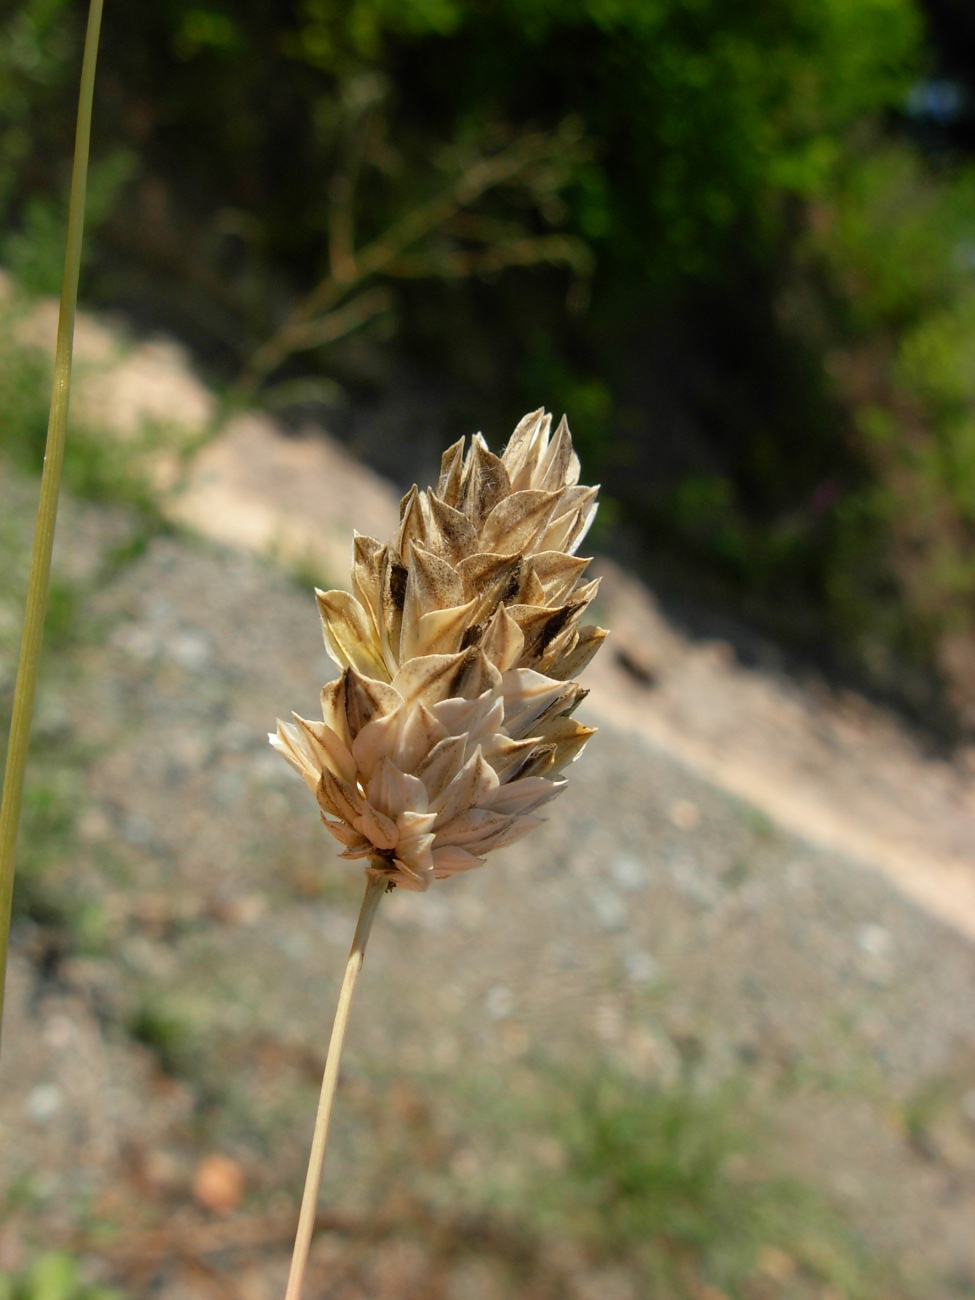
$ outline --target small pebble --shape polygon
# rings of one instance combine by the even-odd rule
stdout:
[[[630,854],[622,854],[614,859],[610,868],[610,874],[615,882],[621,889],[631,892],[639,891],[647,883],[648,873],[646,862],[642,859]]]
[[[701,817],[699,809],[694,803],[688,800],[680,800],[673,805],[670,810],[670,820],[678,829],[689,831],[696,829],[700,825]]]
[[[621,895],[614,890],[602,889],[593,896],[593,906],[597,919],[604,929],[612,932],[621,930],[625,927],[627,919],[627,907]]]
[[[55,1084],[43,1084],[35,1086],[28,1095],[25,1107],[26,1114],[30,1120],[40,1124],[46,1124],[60,1109],[63,1103],[63,1097],[60,1089]]]
[[[167,650],[171,657],[182,667],[188,671],[197,672],[205,668],[210,659],[210,651],[207,641],[201,634],[191,631],[183,631],[174,636],[167,644]]]
[[[501,985],[497,985],[488,990],[484,999],[485,1011],[490,1018],[496,1021],[502,1020],[509,1016],[514,1009],[515,1003],[514,995],[510,989]]]
[[[792,1256],[777,1247],[768,1245],[761,1248],[758,1260],[758,1272],[773,1281],[778,1282],[786,1282],[795,1276],[798,1270],[796,1262]]]
[[[43,1029],[43,1038],[45,1043],[56,1050],[63,1050],[76,1041],[77,1031],[75,1022],[65,1015],[57,1014],[45,1022]]]
[[[146,663],[155,658],[159,654],[160,644],[158,637],[147,627],[136,624],[124,624],[111,637],[112,643],[135,660]]]
[[[120,828],[122,838],[127,842],[133,845],[143,847],[149,845],[153,838],[153,829],[151,821],[144,815],[137,812],[124,816]]]
[[[652,982],[659,977],[659,966],[650,953],[643,949],[632,949],[624,955],[624,965],[629,979],[634,982],[643,984]]]
[[[708,876],[696,861],[687,854],[677,854],[668,865],[670,874],[679,891],[685,896],[705,906],[713,906],[720,897],[720,888],[714,880]]]
[[[893,938],[888,930],[879,924],[869,923],[859,927],[856,933],[856,943],[860,951],[871,957],[882,959],[890,958],[893,954],[894,948]]]
[[[238,1161],[222,1154],[210,1154],[202,1159],[195,1170],[192,1186],[193,1199],[202,1207],[216,1214],[226,1214],[238,1207],[243,1197],[245,1181],[243,1168]]]
[[[89,806],[80,813],[77,823],[77,828],[80,838],[89,843],[103,842],[111,838],[113,831],[111,819],[103,809],[95,806]]]
[[[607,1002],[597,1006],[594,1017],[595,1029],[600,1038],[607,1043],[618,1043],[622,1037],[623,1031],[623,1018],[621,1010],[616,1004]]]

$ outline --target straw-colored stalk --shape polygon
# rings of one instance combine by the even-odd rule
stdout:
[[[353,996],[373,921],[380,899],[388,887],[386,880],[378,874],[368,876],[366,886],[335,1014],[324,1071],[319,1103],[286,1294],[286,1300],[300,1300],[313,1232],[318,1198],[334,1099],[338,1081],[342,1049]]]
[[[91,0],[84,49],[70,195],[65,265],[60,304],[49,422],[29,577],[25,616],[10,727],[0,815],[0,1034],[2,1027],[5,980],[14,880],[17,837],[47,599],[68,413],[74,328],[82,250],[94,82],[103,5],[102,0]]]

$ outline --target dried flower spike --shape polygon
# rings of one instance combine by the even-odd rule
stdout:
[[[402,501],[399,536],[388,544],[356,536],[350,592],[318,593],[327,649],[343,673],[322,691],[323,720],[280,723],[272,741],[315,792],[326,828],[344,845],[343,858],[368,859],[368,871],[408,890],[425,891],[431,882],[480,865],[490,850],[511,843],[540,822],[533,812],[565,788],[558,774],[581,750],[592,731],[570,716],[585,694],[571,678],[593,656],[606,632],[579,622],[598,585],[579,582],[589,562],[574,555],[594,515],[596,489],[577,485],[579,466],[564,419],[552,437],[550,417],[539,411],[521,421],[500,459],[477,434],[465,458],[463,439],[445,453],[437,492],[412,489]]]
[[[327,648],[342,674],[322,691],[322,720],[281,723],[270,739],[314,791],[326,829],[343,845],[342,857],[366,860],[367,884],[332,1030],[285,1300],[300,1300],[313,1231],[315,1212],[349,1009],[376,906],[388,886],[425,891],[431,882],[483,864],[487,852],[516,840],[540,822],[535,811],[565,787],[560,771],[579,754],[592,731],[570,716],[586,693],[572,680],[597,650],[605,631],[579,622],[598,585],[581,581],[589,561],[574,557],[594,515],[596,488],[578,486],[579,466],[564,419],[552,436],[550,418],[539,410],[520,422],[500,459],[477,434],[465,457],[463,439],[446,451],[436,492],[413,489],[403,498],[398,536],[386,544],[356,535],[350,592],[317,592]]]

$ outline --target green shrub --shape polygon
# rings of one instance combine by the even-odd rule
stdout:
[[[596,317],[645,307],[653,285],[679,286],[684,277],[724,277],[728,258],[769,252],[790,200],[824,192],[852,124],[900,103],[921,61],[921,21],[915,0],[785,0],[774,6],[671,0],[496,0],[486,6],[469,0],[305,0],[274,9],[176,0],[168,6],[130,6],[112,14],[103,39],[100,115],[111,111],[111,131],[101,131],[94,175],[106,208],[124,196],[117,222],[107,230],[114,286],[127,255],[135,255],[141,275],[155,259],[161,298],[173,276],[182,280],[192,314],[206,297],[211,315],[232,311],[257,341],[272,329],[283,294],[310,288],[349,233],[364,242],[410,213],[471,157],[490,152],[499,139],[531,129],[551,133],[567,118],[578,119],[592,148],[571,159],[567,174],[526,202],[525,185],[503,188],[483,205],[483,216],[502,217],[498,242],[560,228],[599,251]],[[68,145],[51,148],[69,104],[78,15],[61,0],[33,0],[7,23],[9,32],[27,32],[28,57],[7,56],[11,90],[0,101],[20,124],[19,163],[7,171],[14,227],[7,244],[26,268],[53,237],[52,204],[64,191]],[[546,294],[535,294],[528,325],[562,333]],[[464,229],[441,231],[445,247],[471,249]],[[509,306],[514,326],[524,314],[524,298]]]
[[[69,90],[71,61],[78,49],[78,16],[70,0],[24,0],[23,4],[5,0],[0,5],[0,138],[0,220],[6,220],[11,207],[31,192],[33,181],[31,173],[34,159],[49,149],[63,160],[71,146],[70,118],[66,123],[60,114]]]
[[[835,608],[848,634],[868,637],[880,651],[939,663],[960,703],[975,701],[975,681],[940,651],[946,637],[962,637],[975,647],[975,379],[970,359],[975,353],[975,168],[970,163],[939,168],[905,145],[875,148],[866,156],[852,159],[829,201],[814,221],[806,253],[823,279],[834,306],[835,347],[832,367],[837,393],[849,415],[852,445],[868,472],[863,486],[844,503],[830,583]]]

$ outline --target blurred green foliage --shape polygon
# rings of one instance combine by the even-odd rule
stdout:
[[[78,34],[70,0],[29,0],[25,5],[6,3],[0,6],[0,123],[0,218],[5,218],[17,197],[23,199],[31,182],[30,169],[35,159],[53,145],[62,154],[67,142],[65,124],[59,120],[64,95],[70,86],[73,57]]]
[[[870,149],[850,158],[827,201],[814,212],[803,248],[808,267],[821,278],[832,305],[830,376],[849,423],[849,436],[869,474],[844,502],[830,580],[834,606],[844,636],[856,638],[877,662],[899,645],[917,660],[933,659],[954,686],[958,702],[970,712],[975,689],[975,668],[964,667],[975,640],[975,297],[975,167],[935,168],[903,144],[873,143]]]
[[[81,34],[80,13],[68,0],[29,0],[22,4],[0,3],[0,264],[12,271],[28,291],[54,294],[60,292],[67,221],[67,182],[73,138],[74,115],[68,108],[75,88],[75,61]],[[89,227],[97,228],[113,210],[135,161],[125,150],[107,146],[90,171],[87,211]]]
[[[413,113],[422,105],[462,132],[499,107],[511,119],[550,121],[556,112],[579,112],[599,146],[597,157],[576,172],[572,196],[572,223],[588,238],[605,247],[615,265],[667,280],[686,273],[718,272],[732,232],[750,238],[774,227],[783,194],[816,194],[827,182],[845,128],[862,116],[898,103],[918,65],[920,18],[911,0],[791,0],[773,7],[709,0],[687,5],[680,0],[509,0],[483,6],[467,0],[428,0],[427,4],[366,0],[350,5],[306,0],[291,48],[303,61],[341,77],[353,66],[373,65],[407,73],[397,81],[397,112]]]
[[[143,452],[151,446],[159,431],[147,428],[126,445],[74,420],[65,446],[64,483],[75,495],[93,501],[122,503],[134,509],[147,529],[165,528],[157,499],[148,481]],[[39,474],[43,466],[48,419],[51,381],[51,359],[33,347],[20,345],[16,338],[17,308],[7,313],[0,312],[0,412],[0,454],[20,469]],[[49,595],[47,637],[68,629],[68,599],[54,587]]]
[[[898,126],[911,87],[932,61],[917,0],[402,0],[174,1],[113,11],[103,33],[91,209],[89,293],[182,333],[224,377],[286,396],[327,378],[367,392],[395,374],[392,356],[444,378],[457,408],[496,428],[541,401],[569,412],[589,470],[651,553],[676,557],[679,576],[755,616],[896,690],[906,664],[915,703],[930,704],[936,671],[975,700],[955,668],[975,581],[972,532],[975,419],[970,371],[973,175],[969,162],[923,157]],[[33,290],[52,289],[60,273],[60,216],[66,191],[80,14],[64,0],[0,0],[0,258]]]
[[[570,4],[541,0],[355,0],[303,0],[275,7],[175,0],[167,6],[132,6],[113,15],[104,36],[100,113],[113,111],[111,132],[101,132],[102,155],[126,159],[109,168],[115,185],[134,157],[168,192],[153,197],[193,222],[200,242],[186,253],[208,258],[215,273],[223,255],[238,263],[230,279],[241,289],[248,267],[262,283],[284,272],[297,292],[320,271],[337,212],[350,197],[365,236],[372,236],[424,199],[458,163],[525,129],[553,130],[569,116],[579,121],[592,145],[539,199],[527,228],[562,226],[600,251],[600,272],[620,294],[646,302],[647,284],[673,286],[688,276],[726,274],[725,259],[768,246],[781,229],[786,200],[824,192],[851,123],[900,103],[920,65],[920,19],[913,0],[785,0],[774,7],[714,0],[577,0]],[[0,115],[19,124],[0,185],[24,225],[40,190],[63,189],[65,154],[48,146],[66,104],[66,55],[78,41],[77,17],[62,0],[29,0],[6,20],[9,50]],[[148,242],[160,253],[161,230],[124,230],[120,219],[113,238]],[[266,300],[255,327],[269,331],[272,305]],[[497,209],[516,219],[529,216],[505,201]],[[200,269],[185,265],[178,270],[191,282]]]
[[[14,274],[22,288],[31,293],[57,295],[61,290],[67,226],[67,195],[31,195],[23,204],[18,225],[0,237],[0,263]],[[93,164],[89,171],[86,210],[86,228],[90,234],[96,234],[99,227],[113,212],[123,188],[136,166],[134,155],[128,150],[120,149],[108,153]]]
[[[76,1257],[62,1251],[53,1251],[42,1256],[25,1271],[15,1276],[0,1276],[0,1300],[121,1300],[121,1293],[112,1288],[84,1283]]]
[[[775,1175],[768,1167],[771,1136],[750,1111],[740,1084],[706,1087],[690,1072],[667,1087],[645,1084],[609,1070],[574,1082],[564,1096],[554,1095],[546,1126],[556,1134],[566,1159],[556,1182],[536,1186],[530,1214],[544,1216],[551,1204],[551,1224],[565,1238],[579,1238],[593,1245],[606,1262],[628,1268],[658,1300],[680,1300],[711,1293],[737,1297],[774,1295],[789,1300],[824,1294],[854,1300],[904,1295],[900,1285],[883,1276],[877,1262],[868,1259],[848,1227],[809,1186]]]

